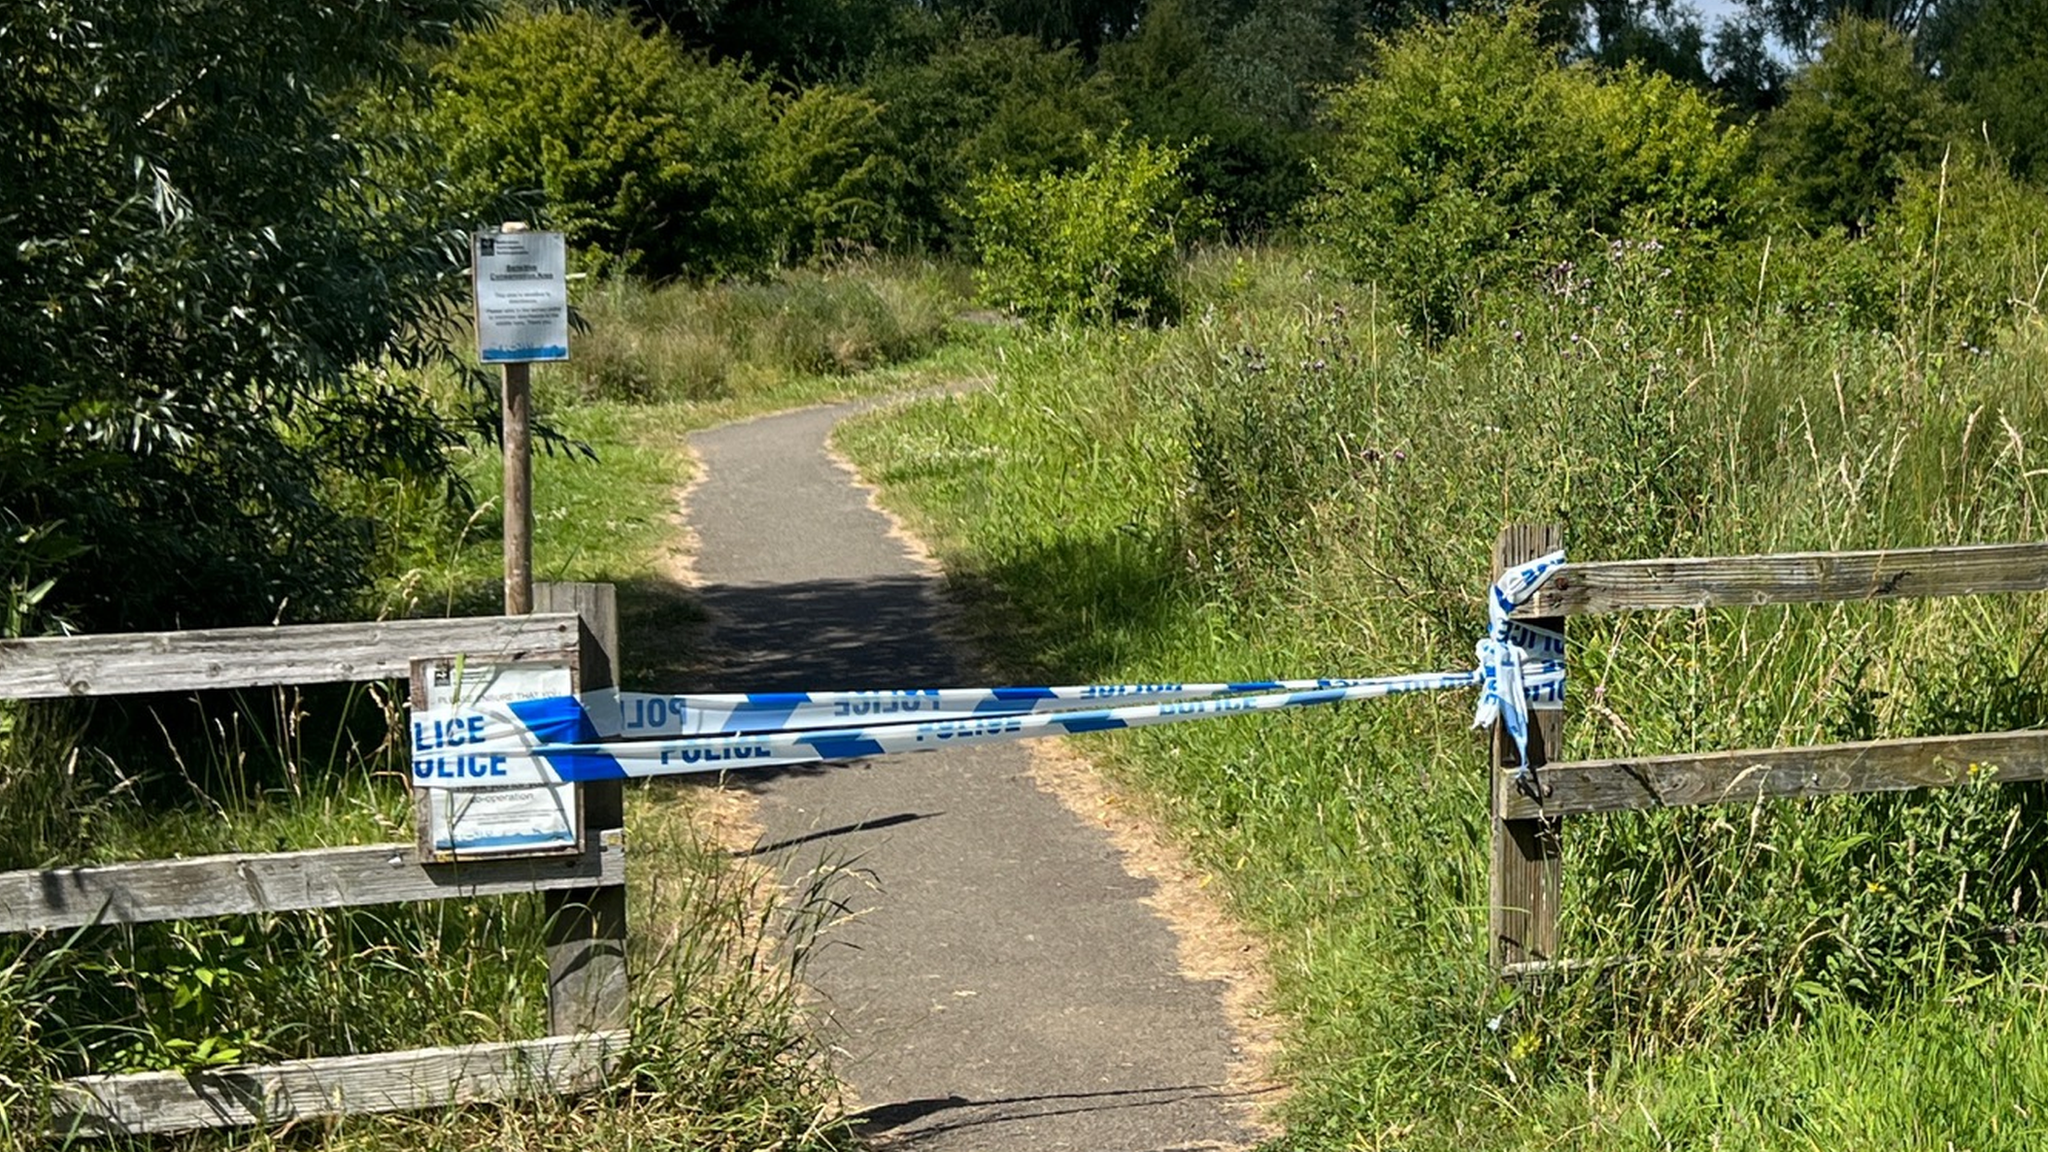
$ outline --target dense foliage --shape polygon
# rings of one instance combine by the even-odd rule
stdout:
[[[1318,216],[1324,235],[1361,279],[1376,282],[1415,324],[1440,333],[1466,317],[1489,285],[1529,286],[1542,276],[1570,279],[1569,263],[1604,238],[1684,239],[1689,246],[1710,246],[1737,225],[1748,191],[1743,174],[1743,132],[1723,128],[1710,101],[1668,78],[1630,68],[1607,74],[1564,64],[1537,37],[1530,13],[1500,17],[1477,15],[1422,28],[1380,46],[1368,75],[1337,94],[1330,110],[1336,133],[1326,158]]]
[[[1867,224],[1912,168],[1938,164],[1946,145],[1958,136],[1959,118],[1932,81],[1915,66],[1907,38],[1880,23],[1849,16],[1839,23],[1814,64],[1791,81],[1785,105],[1764,125],[1759,142],[1766,162],[1791,209],[1811,225],[1857,228]]]
[[[1000,167],[972,184],[969,214],[982,265],[983,294],[989,301],[1032,318],[1107,321],[1129,316],[1169,316],[1176,303],[1171,277],[1178,257],[1177,229],[1200,222],[1201,208],[1190,203],[1179,171],[1186,153],[1126,139],[1119,133],[1100,143],[1090,164],[1079,172],[1022,178]]]
[[[365,532],[331,501],[326,482],[337,473],[438,472],[449,432],[413,392],[368,365],[417,359],[433,350],[464,259],[460,234],[434,215],[423,189],[374,183],[366,175],[372,155],[407,148],[406,139],[355,133],[337,98],[362,84],[409,84],[408,43],[445,38],[484,15],[478,0],[352,3],[309,8],[281,22],[268,7],[235,1],[94,0],[70,4],[13,4],[0,22],[0,112],[11,156],[0,168],[0,341],[7,349],[8,379],[0,400],[0,577],[10,631],[58,618],[95,629],[256,621],[336,610],[364,574]]]
[[[733,65],[706,65],[662,38],[645,36],[625,18],[580,10],[519,17],[467,36],[440,65],[429,124],[450,169],[480,196],[500,187],[540,190],[551,221],[578,243],[640,263],[654,275],[757,271],[771,261],[773,227],[758,161],[775,126],[774,101],[769,89]]]

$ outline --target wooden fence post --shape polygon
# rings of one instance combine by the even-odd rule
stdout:
[[[627,926],[626,890],[623,885],[546,892],[549,1013],[549,1031],[552,1036],[626,1028],[629,996],[626,948]],[[576,612],[582,620],[578,691],[616,686],[619,673],[616,598],[613,584],[545,583],[534,585],[535,608],[541,612]],[[604,836],[623,833],[623,784],[616,782],[579,784],[581,813],[587,842],[595,844]]]
[[[1502,816],[1516,788],[1512,771],[1518,767],[1516,749],[1503,724],[1496,722],[1492,734],[1491,777],[1491,852],[1489,916],[1490,957],[1496,971],[1505,975],[1515,971],[1515,966],[1553,961],[1558,948],[1558,913],[1561,883],[1560,820],[1556,818],[1509,819]],[[1562,525],[1512,525],[1503,530],[1496,543],[1493,566],[1495,579],[1507,570],[1563,547]],[[1532,768],[1544,765],[1561,746],[1564,718],[1563,709],[1531,711],[1528,753]],[[1530,619],[1531,625],[1564,633],[1564,617]]]

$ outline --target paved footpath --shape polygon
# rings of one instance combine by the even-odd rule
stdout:
[[[793,874],[824,864],[850,865],[869,886],[842,877],[840,895],[862,911],[815,954],[808,976],[831,1015],[829,1036],[869,1138],[878,1148],[960,1152],[985,1149],[1141,1152],[1248,1147],[1257,1138],[1245,1122],[1244,1097],[1225,1085],[1234,1041],[1216,985],[1183,977],[1170,929],[1142,901],[1151,886],[1127,874],[1109,840],[1031,784],[1027,747],[1017,743],[736,780],[757,794],[764,846]],[[935,580],[909,555],[824,446],[831,429],[855,406],[806,410],[707,431],[692,438],[706,471],[688,502],[712,652],[703,688],[735,691],[943,686],[974,683],[937,624]]]

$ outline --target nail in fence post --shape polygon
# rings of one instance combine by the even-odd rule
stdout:
[[[626,1028],[629,1005],[626,889],[619,886],[546,892],[549,1012],[549,1034],[559,1035]],[[541,612],[576,612],[582,620],[578,686],[580,692],[617,685],[619,661],[615,588],[611,584],[545,583],[535,586],[535,608]],[[623,828],[623,784],[615,781],[579,784],[586,843],[594,847]]]
[[[1560,819],[1503,819],[1504,800],[1513,794],[1517,751],[1503,724],[1496,722],[1491,737],[1491,852],[1489,916],[1490,958],[1496,972],[1506,973],[1509,965],[1555,960],[1558,946],[1558,909],[1561,884]],[[1494,578],[1509,569],[1563,547],[1563,528],[1559,525],[1510,525],[1498,537],[1494,557]],[[1560,709],[1530,711],[1529,757],[1532,767],[1543,765],[1561,746],[1565,713]],[[1529,624],[1564,633],[1563,617],[1532,619]]]

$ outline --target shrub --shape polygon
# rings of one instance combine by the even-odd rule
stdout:
[[[873,77],[868,90],[884,107],[881,119],[893,154],[907,175],[894,204],[906,227],[906,240],[948,243],[960,241],[965,225],[950,197],[977,175],[1001,166],[1020,178],[1081,168],[1091,158],[1082,143],[1089,133],[1108,134],[1122,121],[1122,112],[1109,85],[1101,76],[1088,76],[1078,56],[1070,50],[1048,50],[1030,38],[987,36],[971,32],[918,64],[887,69]]]
[[[765,184],[778,215],[778,246],[785,257],[804,258],[823,256],[833,251],[892,245],[902,237],[905,224],[896,207],[905,179],[902,162],[888,152],[880,104],[859,92],[823,85],[803,90],[781,109],[764,157]]]
[[[440,87],[429,120],[459,183],[475,188],[539,189],[551,217],[575,242],[631,258],[652,276],[747,274],[770,264],[777,232],[761,170],[761,157],[777,125],[772,91],[731,64],[710,64],[684,53],[663,35],[645,35],[624,16],[575,10],[515,17],[465,38],[437,70]]]
[[[413,36],[444,35],[487,15],[472,0],[323,6],[279,20],[227,0],[129,0],[81,6],[12,6],[0,24],[0,120],[8,125],[8,158],[0,173],[0,336],[10,371],[0,395],[0,612],[6,633],[41,630],[60,618],[88,631],[247,623],[343,611],[365,580],[365,526],[329,501],[325,480],[340,473],[447,475],[448,430],[420,398],[395,393],[352,366],[389,357],[416,360],[431,354],[461,285],[459,234],[418,189],[366,179],[374,156],[404,148],[403,134],[366,130],[349,116],[347,93],[415,87]]]
[[[1181,169],[1187,150],[1127,141],[1120,131],[1098,145],[1094,160],[1080,173],[1022,178],[1001,167],[971,184],[969,212],[973,242],[984,264],[977,278],[987,301],[1039,320],[1077,319],[1101,322],[1132,315],[1158,316],[1170,313],[1175,303],[1171,282],[1177,251],[1177,229],[1196,222],[1201,211],[1187,200]]]
[[[1976,343],[1988,342],[1993,333],[2021,316],[2038,316],[2044,281],[2048,279],[2048,196],[2012,178],[1999,160],[1977,145],[1956,146],[1937,167],[1908,170],[1893,200],[1879,216],[1878,232],[1898,272],[1899,324],[1931,340],[1955,339]]]
[[[1669,244],[1709,247],[1734,228],[1745,190],[1740,166],[1746,135],[1723,127],[1707,99],[1670,79],[1628,68],[1604,77],[1586,66],[1564,67],[1538,38],[1530,10],[1516,10],[1505,16],[1467,15],[1439,25],[1424,25],[1379,46],[1371,73],[1333,97],[1331,114],[1335,135],[1322,171],[1323,191],[1315,212],[1325,234],[1354,275],[1379,282],[1418,327],[1443,333],[1465,318],[1483,285],[1501,281],[1533,282],[1536,271],[1590,246],[1595,237],[1647,232]]]
[[[1785,105],[1766,120],[1758,135],[1761,154],[1782,202],[1796,221],[1819,227],[1836,226],[1858,229],[1868,224],[1913,167],[1936,166],[1960,119],[1933,83],[1915,64],[1910,40],[1881,22],[1846,15],[1834,25],[1816,62],[1792,79]]]

